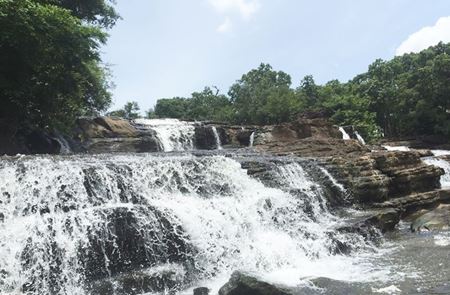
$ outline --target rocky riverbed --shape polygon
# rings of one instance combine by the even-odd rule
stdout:
[[[73,138],[56,134],[38,134],[22,139],[22,152],[66,155],[20,156],[2,157],[0,163],[1,184],[0,223],[0,292],[88,294],[141,294],[151,292],[167,294],[320,294],[324,293],[341,294],[447,294],[448,268],[446,263],[449,246],[450,188],[446,187],[450,157],[445,150],[433,151],[401,146],[368,146],[353,133],[344,141],[340,130],[323,119],[300,119],[294,122],[273,126],[237,126],[208,122],[182,122],[175,120],[124,120],[115,117],[79,118]],[[7,150],[17,152],[18,144]]]

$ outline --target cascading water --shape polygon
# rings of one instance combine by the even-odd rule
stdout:
[[[252,132],[249,139],[249,147],[253,147],[254,144],[255,132]]]
[[[434,165],[439,167],[443,169],[445,173],[446,174],[442,175],[440,180],[442,188],[450,188],[450,163],[447,161],[443,159],[432,157],[428,157],[422,160],[429,165]]]
[[[193,124],[188,122],[177,120],[179,119],[137,119],[133,122],[140,127],[146,129],[154,130],[159,141],[161,146],[162,150],[166,152],[192,150],[194,147],[193,143],[193,139],[195,131],[195,128]]]
[[[350,140],[351,139],[349,135],[345,130],[343,127],[339,127],[339,130],[342,134],[342,139],[346,140]]]
[[[220,137],[216,127],[214,126],[211,127],[215,138],[216,143],[216,147],[218,150],[222,150],[222,147]]]
[[[366,143],[363,137],[356,131],[355,130],[355,134],[357,138],[357,139],[361,144],[366,145]]]
[[[334,230],[344,222],[329,210],[323,189],[299,163],[290,161],[273,163],[272,180],[269,184],[249,176],[237,160],[221,156],[201,156],[189,155],[153,156],[142,154],[57,157],[24,157],[3,159],[0,165],[0,294],[8,294],[18,292],[29,294],[126,294],[130,287],[135,294],[153,291],[163,293],[173,290],[179,293],[191,286],[206,285],[213,289],[226,281],[231,272],[238,269],[255,273],[270,281],[296,286],[311,277],[326,277],[339,280],[362,281],[382,277],[387,271],[372,269],[373,247],[358,235]],[[359,255],[337,255],[336,240],[352,246]]]

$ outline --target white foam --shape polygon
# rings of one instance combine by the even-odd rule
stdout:
[[[410,151],[410,148],[406,146],[393,146],[383,145],[384,148],[389,151]]]

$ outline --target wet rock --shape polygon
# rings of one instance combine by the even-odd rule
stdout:
[[[194,145],[197,149],[212,150],[217,148],[217,144],[215,136],[213,130],[211,126],[196,126],[195,129],[194,141]]]
[[[379,203],[412,194],[433,191],[440,187],[440,177],[443,173],[443,169],[433,166],[427,165],[421,161],[420,153],[414,152],[376,152],[358,156],[338,156],[323,159],[323,164],[331,174],[351,192],[352,203],[361,204],[367,207],[371,206],[375,203]]]
[[[238,271],[235,271],[231,276],[230,280],[223,286],[219,289],[219,295],[292,295],[292,293],[286,289],[261,281],[256,278]]]
[[[209,295],[210,291],[208,288],[204,287],[198,287],[200,288],[195,288],[193,291],[193,295]]]
[[[443,189],[441,190],[435,190],[427,192],[421,193],[417,193],[397,198],[387,201],[380,203],[374,204],[371,206],[378,208],[395,208],[402,211],[402,215],[405,216],[422,209],[432,208],[436,206],[441,203],[450,203],[450,189]]]
[[[106,220],[90,230],[89,238],[89,247],[80,249],[80,258],[84,265],[85,274],[88,281],[93,281],[103,278],[132,271],[145,267],[151,267],[166,263],[180,263],[188,270],[193,272],[192,249],[188,243],[188,239],[180,226],[172,223],[168,217],[154,208],[139,206],[132,210],[127,208],[104,209],[97,213],[101,216],[106,216]]]
[[[186,278],[184,273],[177,272],[176,267],[173,269],[155,270],[150,269],[128,272],[93,282],[87,288],[89,293],[93,295],[125,294],[130,295],[135,295],[153,292],[151,293],[177,294]]]
[[[429,211],[418,217],[412,222],[410,227],[412,232],[417,232],[425,230],[429,231],[433,231],[446,230],[450,228],[450,205],[439,205],[436,209]]]
[[[337,229],[338,232],[353,233],[357,233],[364,237],[365,239],[373,241],[377,241],[380,236],[379,233],[385,233],[394,230],[396,226],[400,220],[400,211],[393,209],[386,209],[366,213],[367,215],[359,217],[349,221],[349,225],[342,227]]]

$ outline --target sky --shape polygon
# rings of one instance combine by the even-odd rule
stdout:
[[[245,73],[263,63],[269,63],[276,70],[281,70],[291,75],[293,87],[297,87],[304,75],[313,75],[319,85],[336,78],[344,82],[367,70],[368,65],[378,58],[389,59],[407,52],[417,52],[441,41],[450,42],[450,0],[223,0],[117,0],[116,8],[122,18],[111,31],[108,43],[102,50],[103,60],[110,67],[114,84],[112,109],[120,108],[128,101],[137,101],[143,112],[154,106],[158,99],[179,96],[188,98],[193,91],[200,91],[206,86],[217,86],[223,93],[227,93],[230,86]]]

